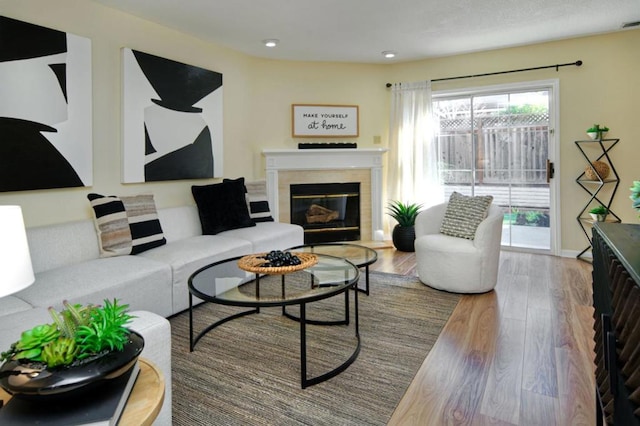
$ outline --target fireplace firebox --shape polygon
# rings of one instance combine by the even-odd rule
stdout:
[[[304,240],[305,244],[312,243],[343,241],[354,241],[360,239],[360,183],[334,183],[294,184],[290,185],[290,197],[291,223],[301,225],[304,230]]]

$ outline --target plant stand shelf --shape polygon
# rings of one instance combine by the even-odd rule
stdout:
[[[576,257],[581,260],[588,261],[590,260],[584,257],[586,253],[592,250],[592,238],[589,232],[594,221],[587,212],[598,204],[606,207],[608,211],[606,222],[611,222],[618,223],[622,220],[612,211],[610,207],[620,182],[617,172],[609,156],[609,152],[619,141],[619,139],[596,139],[594,140],[578,140],[574,142],[587,163],[588,167],[576,178],[576,183],[590,196],[588,200],[577,215],[576,219],[589,244],[586,248],[581,251]],[[602,178],[591,164],[596,161],[601,161],[607,163],[610,168],[610,174]],[[596,176],[592,180],[586,173],[589,166],[593,172],[589,174]],[[612,188],[604,191],[605,187]]]

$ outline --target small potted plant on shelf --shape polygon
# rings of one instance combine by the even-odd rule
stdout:
[[[609,130],[609,128],[605,126],[601,127],[600,126],[599,124],[594,124],[593,126],[588,129],[587,128],[587,133],[590,138],[594,140],[601,139],[604,137]]]
[[[594,221],[603,222],[604,222],[608,213],[608,211],[607,207],[603,206],[602,204],[591,209],[589,212],[590,215]]]
[[[632,206],[634,209],[640,213],[640,187],[640,181],[633,181],[633,185],[630,189],[631,191],[631,195],[629,198],[633,201]],[[640,214],[639,215],[638,217],[640,218]]]
[[[408,203],[403,203],[399,201],[390,201],[388,208],[388,214],[398,222],[394,228],[392,234],[393,245],[400,251],[411,252],[415,250],[414,246],[415,238],[415,229],[414,227],[416,218],[422,208],[422,204]]]

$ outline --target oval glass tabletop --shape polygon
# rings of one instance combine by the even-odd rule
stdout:
[[[289,249],[291,251],[297,251],[309,253],[324,254],[344,258],[350,261],[359,267],[369,266],[377,261],[377,252],[373,249],[361,245],[337,242],[331,243],[317,243],[300,245]]]
[[[259,275],[242,269],[237,265],[242,256],[224,260],[204,267],[194,273],[189,279],[189,290],[195,297],[218,304],[249,307],[272,306],[280,306],[310,302],[326,298],[344,291],[359,279],[359,270],[352,262],[344,258],[317,253],[318,262],[314,265],[302,270],[284,274]]]
[[[356,287],[357,290],[369,295],[370,293],[369,266],[376,262],[378,257],[376,250],[370,248],[365,246],[351,243],[337,242],[331,242],[327,243],[309,243],[291,248],[288,250],[306,253],[323,254],[344,258],[352,262],[358,267],[365,267],[365,279],[364,288]]]

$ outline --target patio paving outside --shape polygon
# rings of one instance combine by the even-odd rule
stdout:
[[[507,247],[522,248],[544,250],[550,250],[550,227],[545,227],[527,226],[503,224],[502,239],[502,245]]]

